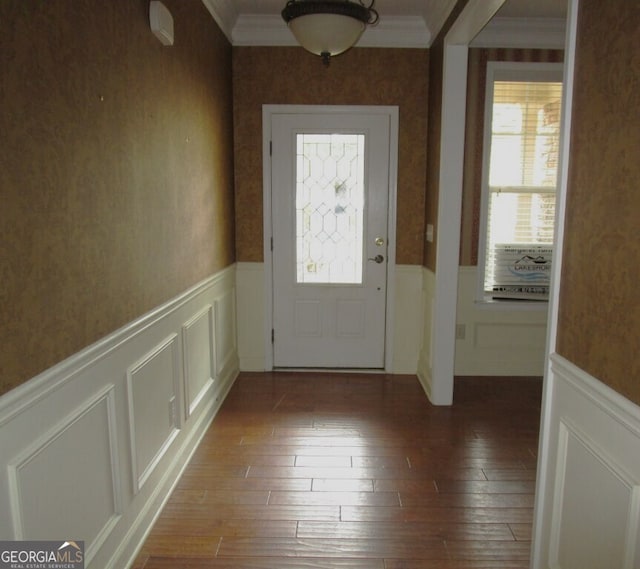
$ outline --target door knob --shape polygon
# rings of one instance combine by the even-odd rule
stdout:
[[[383,255],[379,254],[372,258],[368,258],[369,261],[373,261],[379,264],[381,264],[384,260],[384,259]]]

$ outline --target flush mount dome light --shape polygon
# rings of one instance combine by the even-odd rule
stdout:
[[[376,24],[379,18],[379,14],[373,7],[375,0],[366,5],[362,0],[358,3],[347,0],[289,0],[282,12],[282,17],[301,46],[312,53],[321,56],[325,65],[329,64],[330,57],[342,53],[355,45],[367,26]]]

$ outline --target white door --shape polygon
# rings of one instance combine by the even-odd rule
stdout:
[[[391,119],[389,114],[315,114],[274,114],[271,118],[271,144],[273,303],[273,364],[279,367],[384,368],[388,264],[388,213],[390,178],[390,139]]]

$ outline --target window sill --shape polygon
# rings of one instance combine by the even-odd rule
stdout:
[[[497,300],[489,298],[484,298],[474,302],[476,308],[481,310],[502,311],[506,311],[515,312],[519,311],[526,312],[546,312],[548,309],[548,301],[506,300]]]

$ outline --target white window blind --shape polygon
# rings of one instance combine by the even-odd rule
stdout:
[[[485,294],[495,298],[535,299],[544,300],[548,298],[549,281],[553,247],[559,140],[562,84],[557,82],[515,81],[494,81],[491,120],[490,152],[488,178],[488,199],[484,283]]]

